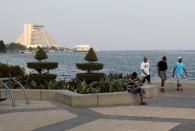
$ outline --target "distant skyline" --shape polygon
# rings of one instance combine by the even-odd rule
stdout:
[[[53,1],[45,0],[33,0],[29,1],[25,0],[1,0],[0,3],[1,6],[0,11],[1,22],[0,23],[0,39],[4,40],[5,43],[15,42],[16,40],[23,31],[23,25],[27,23],[34,24],[40,24],[45,25],[45,28],[52,37],[62,46],[70,48],[80,44],[88,44],[98,50],[195,50],[195,0],[145,0],[140,1],[132,0],[78,0],[57,0]]]

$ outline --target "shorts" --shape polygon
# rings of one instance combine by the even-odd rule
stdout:
[[[150,81],[150,75],[146,76],[143,78],[142,84],[143,82],[144,84],[146,80],[149,81]]]
[[[160,76],[158,76],[162,79],[160,80],[167,80],[167,78],[166,71],[160,71]]]
[[[176,75],[177,79],[177,83],[180,84],[182,84],[182,81],[183,75],[178,75],[180,74]]]

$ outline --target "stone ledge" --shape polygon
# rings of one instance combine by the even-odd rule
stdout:
[[[66,104],[72,106],[92,106],[97,105],[97,94],[80,94],[66,90],[62,91],[56,91],[56,100],[64,104]]]
[[[31,90],[28,89],[26,90],[30,100],[48,100],[57,101],[64,104],[74,107],[78,107],[93,106],[115,105],[127,104],[131,104],[138,103],[140,100],[139,94],[134,94],[126,92],[128,91],[122,92],[105,93],[89,94],[80,94],[66,90],[35,90],[37,89]],[[159,94],[159,90],[160,88],[156,85],[145,85],[141,88],[145,89],[146,93],[144,96],[146,98],[153,98],[158,96]],[[25,99],[25,97],[23,91],[20,89],[12,89],[15,99]],[[4,91],[5,90],[1,90],[3,94]],[[8,94],[8,98],[10,98],[9,93]]]
[[[28,93],[29,100],[54,100],[55,102],[56,98],[56,91],[58,90],[48,90],[32,89],[26,89],[27,95]],[[11,90],[13,93],[15,99],[25,99],[25,97],[24,93],[22,89],[11,89]],[[1,89],[2,97],[4,96],[5,90],[3,89]],[[7,94],[8,92],[8,99],[10,99],[10,95],[8,91]]]
[[[67,90],[65,91],[57,91],[56,94],[56,100],[64,104],[66,104],[74,107],[79,106],[97,106],[112,105],[131,104],[138,103],[140,100],[139,94],[134,94],[126,92],[128,91],[122,92],[105,93],[89,94],[78,94]],[[143,96],[146,98],[153,98],[158,96],[159,94],[159,90],[160,88],[156,85],[144,85],[146,86],[142,87],[146,91],[146,95]]]

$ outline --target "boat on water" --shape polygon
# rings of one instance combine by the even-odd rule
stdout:
[[[36,52],[34,51],[26,50],[22,52],[19,53],[29,54],[32,54]]]
[[[73,49],[74,52],[88,52],[90,48],[90,46],[88,45],[76,45]]]

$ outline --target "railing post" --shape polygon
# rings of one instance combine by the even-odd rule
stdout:
[[[15,99],[13,94],[9,87],[5,84],[5,83],[1,82],[0,83],[1,84],[6,88],[7,88],[8,91],[11,97],[12,102],[12,106],[15,107]]]
[[[22,89],[25,95],[26,99],[26,104],[29,104],[29,99],[26,91],[24,87],[19,81],[12,79],[12,81],[16,82]]]

